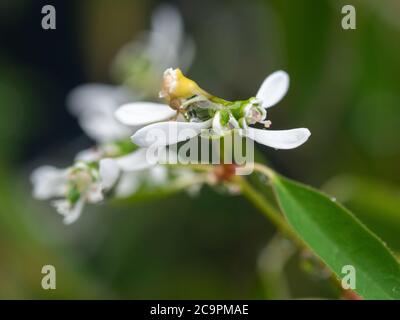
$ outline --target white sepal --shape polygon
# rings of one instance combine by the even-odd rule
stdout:
[[[90,162],[94,162],[98,161],[102,158],[103,154],[102,153],[99,149],[95,148],[89,148],[78,152],[75,157],[76,162],[77,161]]]
[[[151,154],[149,150],[145,148],[141,148],[127,155],[120,157],[114,159],[117,164],[122,171],[137,171],[146,169],[156,164],[158,158]]]
[[[46,165],[35,169],[31,175],[31,181],[33,185],[33,195],[35,198],[43,200],[61,196],[65,194],[66,190],[66,182],[68,173],[68,169],[61,169],[51,166]]]
[[[123,172],[119,181],[115,189],[115,196],[118,198],[122,198],[130,196],[138,190],[140,186],[140,172],[136,171],[133,171],[129,172]]]
[[[83,199],[80,199],[78,202],[73,205],[71,205],[69,201],[64,199],[60,200],[56,200],[52,202],[53,206],[56,208],[57,212],[61,214],[64,218],[63,221],[66,225],[71,224],[77,220],[80,216],[83,209],[85,203]]]
[[[99,166],[99,172],[101,181],[102,189],[106,190],[112,188],[116,182],[119,176],[120,170],[120,169],[117,163],[114,159],[109,158],[105,158],[100,161]]]

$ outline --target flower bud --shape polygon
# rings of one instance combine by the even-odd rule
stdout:
[[[169,68],[164,72],[162,89],[160,93],[160,97],[164,98],[168,101],[172,101],[176,99],[183,99],[191,97],[195,95],[202,95],[207,97],[211,96],[198,86],[196,82],[184,76],[180,69],[175,69]]]

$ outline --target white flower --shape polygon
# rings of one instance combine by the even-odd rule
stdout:
[[[71,167],[61,169],[50,166],[43,166],[36,169],[31,176],[31,181],[33,185],[33,196],[39,200],[57,199],[51,202],[58,212],[64,216],[64,223],[68,224],[72,223],[78,219],[86,203],[97,203],[103,201],[104,197],[104,192],[114,189],[116,197],[125,197],[135,192],[144,181],[148,181],[148,184],[155,185],[159,185],[165,183],[167,179],[167,169],[157,164],[157,157],[152,161],[148,154],[148,149],[140,149],[121,157],[96,159],[95,162],[90,161],[88,162],[78,161]],[[90,159],[94,157],[87,155],[82,155]],[[83,153],[90,153],[90,151],[86,151]]]
[[[139,128],[134,125],[127,125],[115,120],[114,113],[117,107],[126,102],[136,99],[141,91],[154,93],[156,89],[153,84],[158,84],[164,70],[170,65],[180,65],[187,68],[190,64],[194,54],[194,45],[190,38],[184,35],[182,19],[178,10],[169,5],[161,5],[154,11],[151,21],[152,29],[141,39],[128,44],[117,54],[116,61],[124,67],[130,69],[132,65],[142,64],[144,59],[150,70],[144,74],[134,72],[129,75],[135,83],[142,81],[146,82],[138,88],[130,86],[131,91],[126,87],[92,83],[79,86],[70,93],[67,99],[67,104],[71,113],[78,117],[79,123],[87,135],[99,143],[108,142],[126,138]],[[141,123],[142,126],[149,123]],[[144,88],[147,84],[150,87]]]
[[[72,114],[78,117],[79,123],[88,136],[95,140],[99,145],[95,148],[84,150],[78,153],[74,160],[88,162],[96,162],[105,157],[118,157],[121,151],[113,143],[119,140],[127,139],[138,129],[153,122],[158,122],[176,115],[175,111],[163,108],[157,108],[157,104],[148,103],[145,107],[155,116],[153,120],[140,119],[140,115],[127,113],[122,109],[114,116],[115,109],[122,104],[135,98],[132,93],[126,87],[92,83],[79,86],[70,93],[67,100],[68,107]],[[151,71],[147,75],[139,74],[133,74],[139,82],[141,78],[151,76],[154,82],[158,83],[166,66],[179,64],[187,67],[190,63],[194,53],[192,40],[184,35],[182,19],[177,9],[169,5],[161,5],[154,11],[151,21],[152,28],[143,39],[134,41],[123,48],[117,57],[116,61],[122,61],[130,65],[143,62],[143,58],[149,63]],[[120,120],[127,118],[136,121],[138,125],[127,124]],[[153,93],[155,88],[151,86],[148,90]],[[124,158],[120,161],[128,162],[129,158]],[[140,55],[136,54],[139,48]]]
[[[181,14],[173,5],[164,4],[157,7],[154,11],[151,18],[151,30],[149,34],[147,51],[152,58],[153,65],[157,65],[161,76],[162,73],[168,66],[180,64],[184,68],[190,65],[194,56],[194,44],[190,36],[185,35],[183,21]]]
[[[266,128],[270,125],[270,121],[265,120],[267,115],[266,110],[279,102],[287,92],[289,84],[289,77],[285,71],[277,71],[265,79],[255,97],[248,100],[231,102],[212,96],[197,86],[195,82],[182,76],[182,81],[178,83],[172,82],[174,90],[174,100],[179,99],[180,106],[172,108],[165,104],[156,104],[145,102],[130,103],[122,106],[116,111],[116,118],[127,125],[136,125],[152,123],[136,131],[132,137],[132,141],[139,146],[146,148],[153,146],[164,146],[174,144],[192,138],[201,133],[202,129],[213,129],[213,134],[222,135],[232,129],[238,128],[241,136],[247,137],[261,144],[278,149],[290,149],[295,148],[306,142],[311,133],[308,129],[304,128],[285,130],[270,130],[253,128],[248,126],[261,122]],[[186,122],[169,121],[177,111],[185,116]],[[167,76],[171,78],[171,71],[168,71]],[[184,100],[179,98],[185,96]]]
[[[137,88],[136,97],[141,92],[155,92],[163,72],[169,65],[180,65],[185,68],[189,66],[194,54],[194,45],[190,38],[184,36],[182,19],[179,13],[174,7],[167,5],[162,5],[155,10],[152,16],[152,30],[145,35],[144,39],[136,40],[123,47],[116,57],[117,63],[128,69],[130,80],[128,84],[144,82]],[[68,107],[72,114],[78,117],[80,125],[89,137],[100,143],[118,140],[128,137],[138,128],[133,125],[127,125],[115,120],[114,113],[118,106],[135,98],[132,93],[126,87],[92,83],[79,86],[70,93],[67,100]],[[143,74],[136,72],[130,72],[131,65],[142,64],[144,58],[147,62],[149,70]],[[142,126],[149,123],[141,123]],[[140,66],[139,70],[144,70]],[[135,84],[132,89],[135,90]]]
[[[192,38],[184,33],[183,23],[182,18],[178,10],[173,6],[164,4],[157,7],[153,13],[151,19],[151,30],[142,34],[140,38],[133,41],[125,45],[117,54],[114,65],[116,71],[128,85],[133,87],[142,94],[146,95],[154,93],[159,84],[159,80],[162,76],[163,72],[167,67],[172,65],[187,69],[190,65],[193,59],[195,51],[195,47]]]
[[[102,201],[104,197],[103,192],[112,188],[118,179],[119,173],[119,169],[113,161],[102,160],[99,165],[99,170],[82,162],[78,162],[74,166],[64,169],[60,169],[50,166],[43,166],[36,169],[31,176],[31,181],[33,185],[33,196],[39,200],[56,199],[52,203],[60,214],[64,216],[64,223],[69,224],[78,219],[86,202],[95,203]]]

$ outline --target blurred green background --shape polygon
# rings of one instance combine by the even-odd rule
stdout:
[[[289,297],[279,291],[273,293],[270,274],[263,274],[265,258],[259,259],[263,249],[275,234],[274,227],[245,200],[237,196],[223,196],[205,187],[197,198],[183,194],[155,200],[121,205],[89,206],[77,223],[66,227],[49,203],[32,200],[29,173],[40,164],[68,165],[77,151],[92,144],[81,131],[75,119],[66,110],[65,97],[71,89],[85,82],[111,82],[109,66],[117,50],[141,31],[148,29],[151,12],[161,1],[97,0],[48,2],[19,0],[0,2],[1,43],[0,59],[0,298],[67,298],[109,299],[120,298],[195,298],[258,299]],[[301,148],[287,151],[259,148],[267,160],[282,174],[326,190],[343,202],[396,252],[400,252],[400,62],[400,1],[351,0],[357,11],[357,30],[343,30],[341,9],[348,1],[323,0],[219,1],[181,1],[172,2],[182,13],[187,32],[193,36],[197,48],[196,57],[188,75],[209,91],[230,99],[244,99],[254,95],[264,77],[277,69],[285,69],[291,75],[291,87],[285,99],[268,113],[274,128],[308,127],[312,133],[311,139]],[[322,276],[305,268],[303,255],[294,255],[285,267],[291,298],[313,297],[334,298],[339,295]],[[57,9],[57,29],[45,31],[41,27],[41,6],[52,3]],[[57,272],[57,289],[48,291],[41,289],[41,267],[47,264],[55,265]]]

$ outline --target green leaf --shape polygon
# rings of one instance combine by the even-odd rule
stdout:
[[[274,176],[272,180],[273,187],[281,208],[290,224],[298,234],[317,256],[340,278],[347,275],[341,272],[344,265],[352,265],[356,271],[356,292],[366,299],[400,299],[400,265],[382,241],[381,241],[355,218],[349,211],[325,195],[309,187],[279,176]]]
[[[334,178],[324,185],[324,190],[329,194],[333,195],[350,209],[354,214],[358,218],[370,229],[380,237],[389,247],[395,251],[400,251],[400,187],[383,180],[377,179],[370,177],[347,175],[342,175]]]

